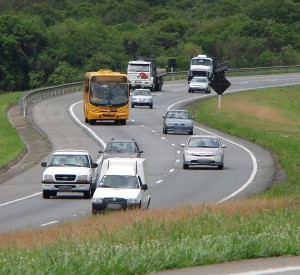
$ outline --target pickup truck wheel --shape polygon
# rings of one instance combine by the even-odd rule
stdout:
[[[183,169],[188,169],[189,168],[188,164],[183,164]]]
[[[43,198],[45,199],[49,199],[50,197],[50,192],[46,191],[43,191]]]
[[[91,192],[91,187],[89,190],[84,192],[84,198],[86,199],[90,199],[92,195]]]

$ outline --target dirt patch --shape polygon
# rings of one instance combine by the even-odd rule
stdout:
[[[45,135],[37,128],[36,128],[31,120],[31,112],[29,108],[27,117],[23,117],[19,112],[18,106],[13,106],[8,112],[8,117],[11,123],[16,129],[26,145],[26,147],[20,155],[11,162],[5,166],[0,168],[0,183],[5,181],[23,172],[28,169],[34,165],[38,164],[41,160],[51,152],[52,147],[50,143],[47,139]]]

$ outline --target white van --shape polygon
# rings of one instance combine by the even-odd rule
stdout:
[[[145,209],[149,207],[150,203],[150,195],[148,189],[148,172],[146,160],[142,158],[109,158],[104,160],[101,169],[98,185],[92,199],[92,213],[95,214],[106,209],[114,209],[141,208]]]

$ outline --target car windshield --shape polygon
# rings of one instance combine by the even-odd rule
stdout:
[[[169,118],[183,119],[187,119],[189,118],[189,114],[187,112],[183,111],[172,111],[168,112],[166,117]]]
[[[208,82],[206,78],[194,78],[190,81],[194,82],[203,83],[207,83]]]
[[[151,92],[146,90],[135,90],[133,95],[140,95],[147,96],[151,96]]]
[[[104,176],[103,176],[100,182],[100,187],[120,188],[122,188],[135,189],[140,188],[139,182],[136,176],[118,175],[106,175]]]
[[[105,152],[110,153],[110,152],[119,153],[137,153],[137,149],[134,143],[130,142],[109,142],[105,150]]]
[[[209,137],[208,138],[204,137],[199,138],[195,137],[197,138],[191,138],[188,143],[188,147],[195,147],[214,148],[218,148],[220,147],[219,140],[217,138],[213,138]]]
[[[85,167],[89,167],[89,160],[87,156],[85,155],[64,155],[61,154],[57,155],[53,155],[50,160],[49,162],[49,166],[72,166]]]

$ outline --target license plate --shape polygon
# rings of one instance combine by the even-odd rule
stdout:
[[[110,209],[122,209],[122,204],[107,204],[107,208]]]
[[[72,187],[70,186],[59,186],[58,189],[59,192],[72,192]]]

